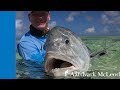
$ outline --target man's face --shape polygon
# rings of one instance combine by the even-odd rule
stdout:
[[[46,11],[32,11],[29,16],[29,19],[33,27],[34,27],[39,30],[43,30],[47,28],[48,24],[48,22],[50,19],[50,13]]]

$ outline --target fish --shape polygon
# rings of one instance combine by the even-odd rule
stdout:
[[[71,74],[76,71],[79,71],[79,73],[86,72],[87,72],[90,66],[90,55],[88,49],[81,39],[80,38],[80,37],[76,35],[73,31],[65,27],[60,26],[56,26],[49,31],[47,39],[44,45],[44,49],[46,50],[45,61],[44,66],[45,64],[45,70],[46,74],[55,78],[64,78],[68,76],[72,76]]]

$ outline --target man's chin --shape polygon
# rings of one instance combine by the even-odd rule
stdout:
[[[43,30],[47,27],[44,25],[39,25],[37,28],[40,30]]]

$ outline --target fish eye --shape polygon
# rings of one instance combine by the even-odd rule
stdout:
[[[65,40],[65,43],[68,44],[69,44],[69,40]]]

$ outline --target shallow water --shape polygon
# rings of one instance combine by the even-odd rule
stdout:
[[[72,79],[69,77],[54,78],[49,76],[45,73],[45,71],[43,65],[36,63],[37,62],[28,61],[20,59],[18,61],[17,59],[16,67],[17,65],[17,69],[16,73],[17,79]],[[78,77],[80,78],[76,77],[78,78],[72,78],[73,79],[85,79],[83,78],[87,79],[90,79],[90,77]]]
[[[21,59],[19,61],[18,59],[16,65],[17,69],[16,73],[17,79],[52,79],[52,77],[48,76],[45,72],[43,65],[41,65],[35,62],[30,61],[26,61]]]
[[[88,73],[96,72],[94,73],[103,72],[107,72],[111,74],[115,74],[120,72],[120,46],[119,48],[120,44],[120,37],[86,37],[85,40],[83,40],[86,44],[92,51],[92,52],[96,53],[94,52],[100,51],[108,47],[110,47],[107,50],[107,54],[104,55],[100,57],[96,57],[95,60],[91,60],[91,65],[90,69]],[[17,63],[17,78],[24,79],[52,79],[52,77],[47,76],[45,72],[44,71],[43,65],[42,67],[41,65],[34,62],[30,62],[30,61],[25,62],[19,58],[18,53],[16,53],[17,57],[16,59]],[[120,76],[115,77],[117,76],[109,77],[107,76],[103,77],[98,76],[94,77],[87,78],[88,79],[92,79],[90,78],[95,79],[120,79]],[[84,78],[86,79],[86,77]]]

